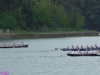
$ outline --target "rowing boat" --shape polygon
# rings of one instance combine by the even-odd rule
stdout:
[[[23,48],[28,47],[28,45],[27,43],[26,45],[24,45],[14,46],[14,48],[18,48],[25,47]]]
[[[16,46],[1,46],[0,48],[24,48],[28,47],[28,44],[24,45],[20,45]]]
[[[84,48],[81,49],[77,48],[79,49],[74,49],[64,48],[60,48],[60,50],[65,51],[78,51],[76,50],[84,51],[88,50],[89,52],[91,49],[94,50],[99,50],[100,48],[100,47],[96,47],[98,48]]]
[[[99,47],[95,44],[94,48],[93,46],[89,47],[88,44],[86,48],[85,46],[85,48],[81,45],[80,49],[77,45],[77,47],[74,47],[72,44],[72,48],[69,48],[69,46],[66,48],[55,48],[55,50],[58,50],[59,49],[63,51],[76,51],[81,50],[79,51],[84,51],[89,50],[87,51],[94,50],[100,50],[100,47]]]

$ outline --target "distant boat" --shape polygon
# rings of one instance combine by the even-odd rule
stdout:
[[[95,43],[95,47],[91,46],[92,47],[88,47],[88,44],[87,47],[83,47],[82,44],[80,48],[77,46],[78,47],[74,47],[72,44],[72,48],[69,48],[69,46],[66,48],[55,48],[55,50],[58,50],[59,49],[63,51],[76,51],[80,49],[80,51],[86,51],[86,50],[90,51],[91,49],[94,50],[100,50],[100,46],[99,48]]]
[[[99,50],[100,48],[100,47],[96,47],[98,48],[87,48],[79,49],[81,48],[77,49],[73,49],[69,48],[71,49],[67,48],[60,48],[60,50],[65,51],[76,51],[80,49],[80,51],[84,51],[88,50],[88,51],[92,49],[93,50]]]
[[[28,44],[24,45],[20,45],[16,46],[1,46],[0,48],[24,48],[28,47]]]
[[[100,50],[98,50],[96,51],[91,49],[90,51],[86,49],[85,52],[84,52],[80,50],[76,51],[72,51],[71,53],[67,53],[68,56],[100,56]]]
[[[23,48],[28,47],[28,45],[27,43],[26,45],[25,45],[13,46],[14,48],[18,48],[25,47]]]

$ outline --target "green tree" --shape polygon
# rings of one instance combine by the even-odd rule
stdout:
[[[0,13],[0,28],[5,29],[14,29],[18,26],[15,25],[17,24],[16,19],[8,12],[4,12],[6,13]]]
[[[41,0],[41,2],[37,2],[35,6],[34,7],[35,12],[34,10],[35,14],[36,14],[34,18],[35,18],[35,22],[34,20],[35,24],[34,26],[38,29],[41,27],[44,27],[44,25],[48,27],[46,28],[54,29],[54,30],[58,28],[58,29],[61,28],[59,29],[64,28],[62,29],[66,28],[65,29],[69,27],[70,23],[69,19],[68,18],[67,14],[62,6],[58,6],[53,4],[51,0]]]

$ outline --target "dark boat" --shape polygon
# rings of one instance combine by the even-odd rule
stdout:
[[[1,46],[3,47],[0,47],[1,48],[14,48],[9,46],[10,47],[5,46],[7,47]]]
[[[15,48],[19,48],[24,47],[24,48],[28,47],[28,44],[25,45],[13,46]]]
[[[24,45],[20,45],[16,46],[1,46],[0,48],[24,48],[28,47],[28,44]]]
[[[68,56],[100,56],[100,55],[96,54],[75,54],[67,53]]]

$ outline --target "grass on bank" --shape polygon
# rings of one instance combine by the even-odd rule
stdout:
[[[30,31],[21,30],[21,29],[10,30],[10,34],[43,34],[44,33],[45,34],[45,33],[48,33],[49,34],[49,33],[77,33],[77,32],[91,32],[91,31],[88,30],[83,30],[82,28],[81,30],[69,30],[69,31],[65,31],[65,30],[59,30],[59,31],[42,31],[42,32],[41,31],[32,31],[32,30]],[[3,30],[3,33],[7,33],[7,30]],[[92,32],[93,32],[93,31]]]

